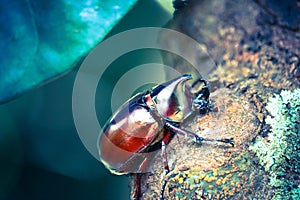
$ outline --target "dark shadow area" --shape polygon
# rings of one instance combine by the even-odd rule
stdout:
[[[78,136],[74,125],[72,113],[72,91],[76,73],[73,71],[67,75],[41,87],[33,90],[22,96],[12,101],[0,106],[0,157],[1,161],[0,170],[0,199],[13,200],[66,199],[79,200],[83,199],[96,200],[108,200],[129,199],[129,178],[125,176],[117,176],[113,175],[97,160],[90,155],[81,142]],[[155,26],[162,26],[171,17],[153,0],[141,0],[109,34],[112,35],[125,30],[138,27]],[[121,70],[116,69],[115,74]],[[98,93],[100,96],[105,94]]]

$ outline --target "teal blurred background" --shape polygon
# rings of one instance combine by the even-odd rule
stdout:
[[[72,93],[73,85],[76,74],[76,69],[67,75],[27,93],[14,100],[0,106],[0,157],[1,161],[0,170],[0,199],[14,200],[37,199],[94,199],[100,200],[111,199],[115,200],[122,199],[129,199],[129,178],[125,176],[116,176],[109,173],[102,164],[90,155],[81,142],[75,128],[72,115]],[[102,113],[102,118],[98,120],[102,125],[111,114],[110,105],[110,98],[113,86],[122,73],[137,65],[150,62],[155,62],[159,53],[150,50],[132,53],[116,61],[105,74],[105,82],[97,93],[96,99],[102,104],[96,105],[97,110]],[[162,26],[172,17],[153,0],[140,0],[134,7],[108,35],[113,35],[128,29],[139,27]]]

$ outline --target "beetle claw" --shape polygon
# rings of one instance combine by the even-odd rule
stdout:
[[[195,143],[199,145],[202,145],[202,140],[203,142],[204,138],[197,136],[195,136]]]
[[[231,145],[233,148],[234,146],[234,139],[232,138],[224,138],[220,140],[220,142],[227,143]]]

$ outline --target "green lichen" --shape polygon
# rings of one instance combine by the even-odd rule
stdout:
[[[169,195],[177,199],[237,199],[241,199],[244,197],[254,196],[255,191],[259,189],[262,190],[261,185],[263,182],[263,176],[258,176],[254,177],[251,173],[255,171],[248,153],[240,154],[233,158],[226,164],[221,167],[208,170],[204,171],[198,168],[194,168],[184,171],[171,172],[168,186],[167,186],[169,191],[173,191],[173,195]],[[260,199],[258,194],[255,198]]]
[[[283,199],[300,199],[300,187],[299,183],[300,165],[300,93],[300,89],[293,91],[283,91],[278,95],[269,99],[269,102],[266,107],[271,115],[266,117],[266,123],[270,125],[272,129],[270,134],[265,138],[258,136],[256,139],[255,143],[250,146],[250,149],[257,155],[259,162],[270,175],[270,179],[269,184],[275,188],[275,193],[272,200]]]

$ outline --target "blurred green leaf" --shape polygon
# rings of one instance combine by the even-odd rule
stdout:
[[[173,3],[172,5],[173,0],[157,0],[157,1],[164,9],[170,13],[173,13],[174,12]]]
[[[97,43],[101,41],[104,37],[121,18],[128,12],[131,7],[137,0],[60,0],[53,1],[46,0],[2,0],[0,3],[0,21],[1,25],[0,32],[0,103],[2,103],[25,91],[53,78],[65,72],[81,60]]]

